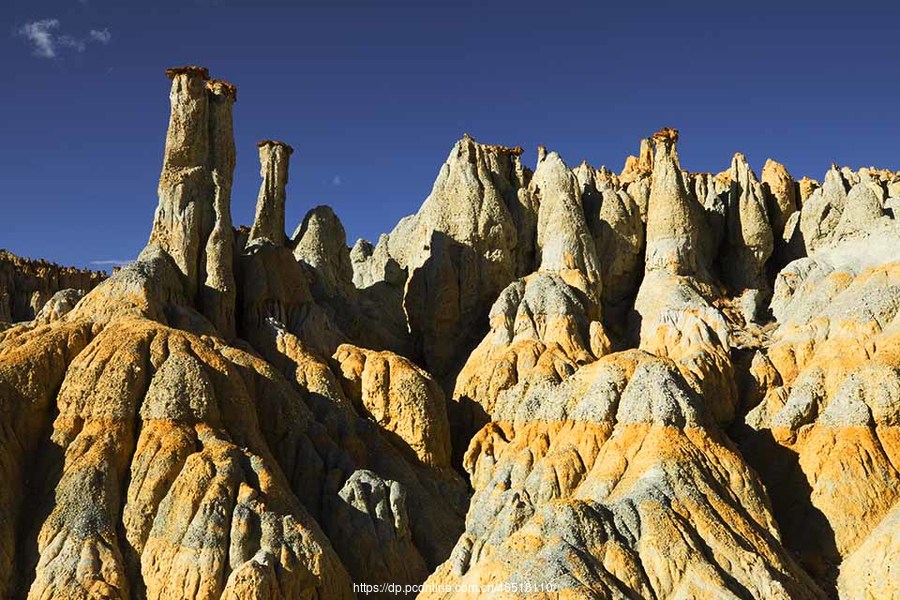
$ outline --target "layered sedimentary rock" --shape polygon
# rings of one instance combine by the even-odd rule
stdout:
[[[680,169],[676,145],[679,132],[665,128],[653,136],[656,148],[647,225],[645,270],[642,282],[634,303],[638,344],[641,349],[676,361],[685,377],[704,399],[711,415],[722,424],[734,418],[737,400],[730,354],[731,335],[728,321],[718,305],[722,299],[718,288],[710,283],[712,254],[716,249],[710,223],[728,223],[710,219],[704,206],[686,188]]]
[[[699,400],[671,362],[634,350],[609,355],[576,371],[565,382],[511,391],[502,396],[494,421],[480,431],[470,445],[464,462],[475,488],[465,531],[450,557],[426,583],[452,590],[489,589],[490,584],[508,585],[493,597],[555,598],[560,597],[724,597],[821,598],[821,593],[780,544],[777,526],[766,501],[763,486],[725,435],[711,424]],[[423,594],[427,597],[468,597],[452,592]]]
[[[69,289],[86,293],[107,277],[106,272],[85,270],[61,266],[42,260],[33,260],[21,258],[5,250],[0,250],[0,322],[10,323],[30,320],[35,318],[49,300],[58,292]]]
[[[896,245],[898,230],[887,223],[888,231],[878,230],[791,263],[778,275],[772,307],[780,326],[772,334],[772,343],[760,349],[753,374],[758,402],[746,417],[746,459],[769,481],[775,513],[783,525],[786,545],[797,553],[808,570],[830,587],[834,585],[842,560],[856,551],[900,499],[898,475],[900,420],[900,380],[897,373],[897,318],[900,299]],[[873,253],[872,244],[883,250]]]
[[[5,295],[0,333],[0,598],[351,598],[360,584],[426,585],[421,597],[670,598],[884,598],[896,595],[900,470],[900,226],[900,174],[879,168],[831,168],[821,186],[769,160],[759,178],[740,153],[722,173],[689,173],[680,166],[677,131],[665,128],[646,140],[619,175],[584,163],[571,170],[557,153],[540,148],[534,174],[522,164],[520,148],[485,145],[466,136],[455,144],[422,208],[373,244],[361,239],[348,248],[345,228],[330,207],[311,207],[290,240],[284,235],[289,146],[268,140],[259,146],[262,182],[253,227],[233,228],[230,209],[235,150],[231,126],[235,88],[196,66],[170,70],[172,109],[153,231],[139,259],[108,278],[12,259],[1,273]]]

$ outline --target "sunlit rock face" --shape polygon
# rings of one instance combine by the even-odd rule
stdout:
[[[195,66],[169,69],[171,110],[156,211],[148,244],[137,259],[108,277],[0,254],[0,598],[81,599],[353,598],[363,583],[408,586],[423,597],[560,598],[887,598],[896,596],[900,521],[900,260],[900,175],[883,169],[831,167],[821,185],[769,160],[759,176],[740,152],[718,173],[688,173],[680,166],[677,131],[667,127],[644,139],[621,173],[583,163],[572,169],[559,153],[539,148],[534,171],[523,165],[522,148],[482,144],[467,135],[455,143],[421,208],[375,242],[349,240],[337,212],[313,205],[289,237],[285,221],[291,146],[267,139],[258,145],[261,182],[253,224],[234,230],[232,199],[234,86]]]

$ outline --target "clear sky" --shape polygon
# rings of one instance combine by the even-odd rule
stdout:
[[[251,222],[259,182],[255,141],[265,138],[283,139],[294,146],[287,212],[290,233],[311,206],[330,203],[344,222],[350,243],[360,236],[373,239],[420,206],[452,144],[465,132],[484,142],[526,147],[525,162],[533,166],[538,143],[558,151],[571,167],[584,159],[619,170],[627,154],[636,152],[639,140],[664,124],[681,129],[681,165],[691,170],[723,170],[736,150],[744,152],[758,172],[767,156],[783,162],[794,175],[820,178],[830,163],[898,168],[900,150],[900,9],[897,4],[764,2],[604,2],[528,1],[294,2],[219,0],[2,0],[0,22],[0,245],[18,254],[82,266],[135,258],[149,235],[168,116],[168,81],[162,72],[168,66],[199,64],[239,86],[235,123],[238,158],[232,204],[236,224]]]

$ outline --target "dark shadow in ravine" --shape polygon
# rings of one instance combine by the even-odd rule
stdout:
[[[745,425],[735,427],[729,432],[749,465],[759,474],[771,499],[773,512],[780,529],[784,545],[803,567],[831,598],[837,598],[836,584],[841,558],[837,548],[834,531],[824,514],[812,504],[812,487],[800,467],[798,454],[778,443],[769,429],[756,431]]]

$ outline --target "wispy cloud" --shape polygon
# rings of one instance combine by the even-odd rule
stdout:
[[[93,260],[88,263],[95,266],[122,266],[133,262],[133,260],[122,260],[104,259],[102,260]]]
[[[104,44],[108,44],[110,41],[112,36],[108,29],[105,28],[101,30],[90,30],[89,35],[90,40],[98,42]]]
[[[56,55],[53,30],[59,28],[59,21],[56,19],[46,19],[27,23],[18,29],[18,34],[26,38],[34,47],[34,55],[43,58],[54,58]]]
[[[335,175],[333,179],[332,178],[332,183],[334,186],[338,186],[342,185],[342,179],[340,175]]]
[[[45,19],[27,23],[16,30],[16,34],[32,45],[33,49],[33,56],[50,59],[57,58],[61,49],[73,50],[80,53],[86,50],[88,43],[108,44],[112,36],[108,29],[90,30],[87,36],[78,37],[60,32],[60,21],[56,19]]]

